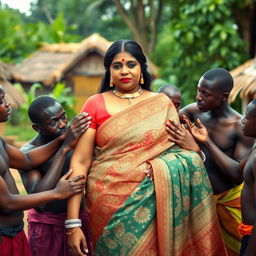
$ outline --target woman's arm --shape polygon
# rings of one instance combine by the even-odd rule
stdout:
[[[79,175],[83,175],[87,176],[87,174],[92,162],[94,146],[96,131],[95,129],[89,128],[81,137],[77,143],[72,157],[70,166],[73,171],[72,175],[74,176]],[[81,229],[74,228],[76,229],[69,228],[68,231],[69,234],[68,239],[69,246],[74,256],[75,255],[85,255],[87,248],[85,237]],[[67,219],[79,219],[79,212],[82,194],[81,193],[74,196],[68,200]],[[81,245],[83,249],[82,251],[80,245]]]
[[[219,170],[235,184],[241,184],[243,181],[243,169],[247,158],[253,145],[253,141],[252,138],[242,136],[237,140],[235,148],[232,157],[223,152],[211,139],[208,134],[206,127],[203,125],[199,119],[196,120],[197,126],[191,123],[189,119],[185,116],[183,116],[184,121],[185,121],[188,128],[191,133],[196,140],[203,144],[207,149],[211,156],[219,166]]]
[[[73,155],[71,161],[70,167],[73,171],[71,177],[79,175],[83,175],[87,176],[87,173],[91,165],[93,156],[94,143],[96,131],[97,130],[89,128],[81,137],[77,143],[75,147]],[[82,194],[76,196],[69,199],[68,204],[68,208],[67,215],[68,219],[77,218],[79,217],[80,202]]]

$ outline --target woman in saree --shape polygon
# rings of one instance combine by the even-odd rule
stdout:
[[[105,55],[104,64],[106,71],[101,87],[100,93],[93,96],[86,102],[82,110],[88,112],[92,118],[90,127],[77,143],[71,162],[71,167],[74,175],[87,175],[86,196],[87,200],[86,207],[90,217],[89,226],[95,255],[108,256],[146,255],[201,256],[222,256],[226,255],[217,219],[212,191],[209,180],[200,156],[198,145],[191,140],[191,150],[183,150],[168,140],[164,124],[170,119],[179,124],[178,116],[174,106],[167,96],[150,91],[150,76],[147,70],[146,58],[140,46],[135,41],[120,40],[112,44]],[[71,227],[68,233],[69,248],[74,255],[86,255],[87,247],[83,233],[78,224]],[[71,197],[68,203],[68,222],[77,222],[81,195]]]

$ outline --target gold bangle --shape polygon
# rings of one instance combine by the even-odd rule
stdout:
[[[72,234],[77,230],[78,230],[79,227],[77,227],[70,232],[66,232],[66,235],[71,235]]]

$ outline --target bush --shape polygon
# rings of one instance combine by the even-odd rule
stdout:
[[[172,10],[171,19],[164,25],[163,29],[158,38],[159,38],[153,58],[154,62],[160,67],[160,74],[165,83],[175,84],[181,90],[185,105],[195,101],[197,86],[200,77],[209,69],[218,67],[222,67],[231,70],[247,59],[245,44],[239,34],[238,27],[233,18],[231,4],[235,1],[225,0],[199,0],[197,1],[177,0],[176,3],[179,8]],[[160,81],[155,81],[153,85],[158,86]]]
[[[30,121],[28,117],[28,109],[30,105],[36,98],[38,94],[38,90],[42,89],[42,84],[34,83],[30,88],[28,92],[25,92],[25,91],[21,84],[16,84],[14,85],[21,93],[24,97],[26,101],[25,102],[19,109],[13,111],[13,113],[10,118],[10,123],[13,125],[18,125],[22,123],[30,123]],[[71,94],[70,93],[71,89],[70,88],[66,88],[64,83],[57,83],[54,88],[52,92],[53,93],[48,94],[48,96],[55,98],[63,107],[66,112],[67,116],[69,119],[75,116],[77,114],[76,113],[74,109],[75,101],[75,96]]]

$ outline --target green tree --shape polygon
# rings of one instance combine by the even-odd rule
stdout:
[[[247,52],[251,58],[255,57],[256,49],[256,1],[254,0],[246,0],[242,1],[238,0],[229,0],[231,10],[234,18],[239,28],[239,32],[241,36],[246,43],[246,48]]]
[[[1,33],[0,44],[0,56],[1,60],[10,62],[10,61],[14,60],[17,62],[23,58],[27,54],[35,49],[35,45],[29,43],[28,38],[30,34],[30,29],[26,30],[23,26],[22,18],[20,14],[16,11],[9,9],[0,9],[0,29]]]
[[[70,119],[72,118],[77,114],[74,108],[76,101],[75,97],[72,93],[71,95],[71,88],[67,87],[66,86],[64,83],[57,83],[54,87],[52,93],[48,95],[50,96],[58,100],[58,101],[63,107],[68,117],[68,119]]]
[[[65,14],[65,21],[67,26],[75,28],[73,31],[74,34],[78,34],[82,36],[82,37],[86,37],[96,32],[100,34],[109,40],[115,40],[118,38],[130,38],[132,37],[130,32],[126,25],[118,13],[113,0],[108,1],[100,0],[58,0],[57,2],[52,0],[39,0],[33,4],[31,10],[31,16],[27,18],[29,22],[36,22],[39,20],[46,23],[51,24],[56,17],[57,14],[61,12],[61,13]]]
[[[132,33],[135,40],[142,46],[144,50],[147,54],[151,53],[154,49],[157,37],[162,11],[163,4],[164,0],[156,0],[158,1],[150,0],[145,1],[141,0],[128,1],[126,0],[114,0],[120,15],[125,22]]]
[[[36,99],[37,95],[42,95],[42,85],[38,83],[33,84],[30,88],[28,92],[25,91],[21,84],[17,83],[14,86],[18,89],[25,99],[25,102],[19,109],[15,110],[11,116],[10,120],[11,124],[16,125],[20,124],[21,123],[30,123],[29,119],[28,118],[28,109],[32,102]],[[76,102],[75,97],[74,95],[70,93],[71,89],[67,87],[66,87],[64,83],[57,83],[54,87],[52,93],[49,94],[49,96],[55,98],[63,107],[69,119],[73,118],[76,114],[74,107]]]
[[[42,22],[38,21],[34,23],[26,23],[24,16],[18,12],[11,9],[8,8],[4,9],[0,9],[0,17],[1,15],[0,24],[1,37],[0,40],[0,59],[5,62],[10,62],[17,63],[19,62],[32,53],[39,47],[46,43],[72,42],[81,40],[82,36],[75,35],[70,32],[74,28],[67,26],[64,20],[62,13],[59,13],[57,17],[53,20],[52,24],[49,25]]]
[[[165,81],[176,85],[181,89],[185,104],[189,103],[194,100],[197,82],[203,73],[209,69],[215,67],[223,67],[229,70],[237,66],[247,58],[245,44],[238,32],[238,27],[235,21],[232,17],[232,11],[230,7],[231,1],[217,0],[210,0],[188,1],[185,5],[183,0],[176,0],[179,4],[176,9],[172,11],[170,20],[164,27],[158,38],[159,38],[155,53],[153,55],[153,59],[161,68],[161,74]]]

